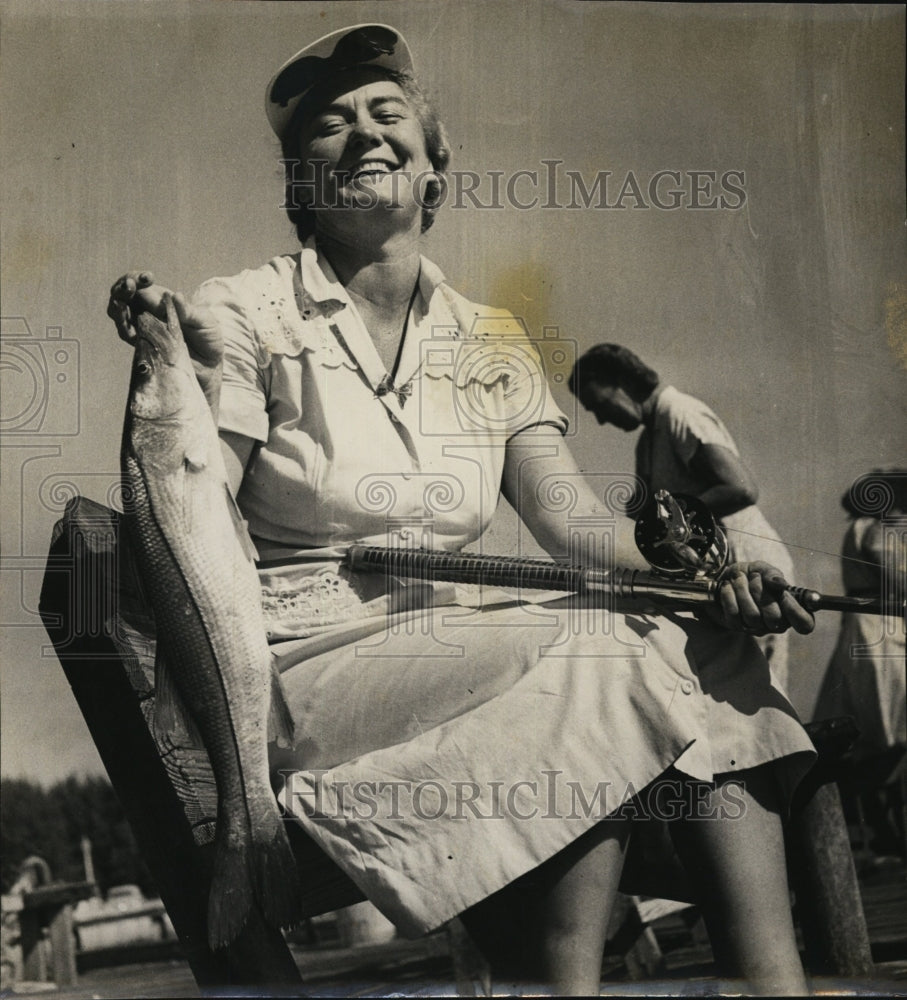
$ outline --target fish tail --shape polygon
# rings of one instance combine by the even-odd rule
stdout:
[[[276,927],[289,928],[301,920],[301,890],[296,862],[282,820],[278,817],[271,837],[255,843],[256,890],[257,902],[267,921]]]
[[[278,815],[270,832],[246,844],[224,842],[215,846],[214,867],[208,903],[208,934],[210,947],[215,950],[227,946],[239,935],[246,923],[253,905],[257,906],[270,926],[285,928],[295,925],[301,920],[301,894],[296,863],[286,832]]]
[[[226,947],[239,935],[246,923],[255,899],[255,891],[252,880],[252,868],[251,861],[253,852],[250,846],[215,842],[215,848],[212,879],[208,902],[208,937],[210,947],[215,950]]]

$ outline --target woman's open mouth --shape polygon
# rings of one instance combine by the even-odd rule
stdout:
[[[376,159],[368,159],[360,162],[349,170],[345,172],[350,181],[374,180],[387,175],[399,169],[400,165],[389,161]]]

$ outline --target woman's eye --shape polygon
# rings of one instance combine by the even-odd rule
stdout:
[[[347,124],[341,119],[325,119],[318,123],[315,131],[317,136],[328,136],[336,134]]]

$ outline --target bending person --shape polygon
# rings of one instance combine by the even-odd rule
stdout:
[[[786,547],[757,506],[759,487],[724,424],[705,403],[661,382],[659,375],[623,345],[598,344],[578,358],[568,383],[572,392],[601,425],[610,424],[628,433],[643,427],[636,446],[636,472],[650,492],[659,489],[694,495],[704,502],[718,521],[727,529],[731,559],[742,561],[764,559],[779,568],[788,579],[794,570]],[[786,690],[788,682],[788,637],[783,634],[767,634],[758,640],[778,683]]]

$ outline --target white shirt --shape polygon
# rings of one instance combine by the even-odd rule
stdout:
[[[380,392],[387,374],[358,310],[311,239],[299,254],[276,257],[261,268],[203,283],[193,301],[214,311],[225,338],[225,362],[219,414],[220,427],[256,440],[237,498],[259,553],[264,587],[288,596],[302,577],[336,571],[349,544],[416,545],[455,551],[480,537],[497,507],[507,440],[523,428],[549,423],[566,432],[567,420],[551,397],[538,354],[521,323],[508,312],[469,302],[446,285],[441,270],[424,258],[401,352],[394,391]],[[362,613],[356,606],[377,596],[370,582],[338,597],[333,612],[338,621]],[[316,604],[324,611],[324,593]]]

